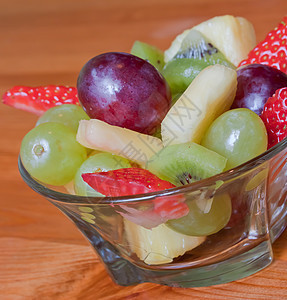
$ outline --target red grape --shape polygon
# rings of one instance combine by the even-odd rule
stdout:
[[[155,132],[169,109],[171,104],[171,97],[168,85],[160,73],[150,63],[131,54],[114,52],[100,54],[88,61],[82,69],[79,75],[77,84],[79,99],[86,112],[90,117],[104,121],[110,124],[134,130],[142,133],[151,134]]]
[[[287,75],[281,71],[267,65],[255,64],[251,64],[238,69],[237,74],[238,84],[237,91],[235,99],[231,108],[246,108],[250,109],[259,115],[260,115],[266,102],[268,98],[272,96],[277,89],[287,86]]]

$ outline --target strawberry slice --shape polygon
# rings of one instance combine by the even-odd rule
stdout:
[[[96,190],[104,195],[114,197],[132,195],[158,191],[167,189],[175,187],[174,185],[167,181],[159,179],[156,175],[147,170],[139,168],[124,168],[122,169],[113,170],[105,172],[88,173],[82,174],[83,180]]]
[[[268,99],[264,106],[263,111],[261,115],[261,119],[262,119],[266,127],[268,136],[268,149],[275,145],[282,140],[287,136],[287,87],[276,90],[273,96]]]
[[[278,25],[275,29],[269,32],[265,39],[261,42],[248,54],[248,58],[240,62],[239,67],[244,65],[249,64],[257,63],[271,66],[277,68],[283,72],[287,73],[287,53],[286,49],[287,43],[287,15]]]
[[[97,191],[106,196],[116,197],[121,196],[133,195],[165,190],[176,186],[167,181],[161,179],[147,170],[138,168],[125,168],[105,172],[87,173],[81,175],[84,181]],[[189,211],[188,206],[184,203],[185,199],[182,195],[176,195],[174,196],[166,196],[158,197],[153,200],[153,206],[149,208],[142,210],[135,209],[135,205],[131,206],[125,205],[119,205],[125,211],[120,213],[125,217],[134,222],[147,228],[151,228],[165,222],[170,219],[176,219],[185,216]]]
[[[40,115],[44,113],[48,109],[57,105],[66,104],[74,104],[79,105],[77,90],[75,87],[60,86],[52,85],[47,86],[34,87],[22,86],[15,86],[9,90],[4,94],[2,99],[4,104],[9,105],[13,107]]]

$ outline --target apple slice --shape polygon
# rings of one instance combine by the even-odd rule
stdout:
[[[244,59],[247,58],[248,53],[256,46],[256,37],[254,28],[252,24],[244,18],[240,17],[236,17],[229,15],[225,15],[212,18],[194,27],[197,30],[210,40],[212,44],[222,52],[228,60],[236,66]]]
[[[200,143],[205,132],[213,121],[220,115],[231,107],[234,98],[236,93],[237,83],[237,76],[236,71],[222,65],[214,65],[208,67],[201,71],[169,111],[162,122],[161,129],[162,138],[164,146],[188,142]]]
[[[125,157],[141,165],[145,165],[148,159],[164,147],[160,139],[152,136],[139,133],[129,129],[111,125],[103,121],[95,119],[90,120],[84,120],[80,121],[77,136],[77,141],[85,147],[97,150],[110,152],[117,155]]]

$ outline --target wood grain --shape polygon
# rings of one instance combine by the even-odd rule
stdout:
[[[271,266],[255,275],[233,283],[205,288],[182,289],[165,287],[153,284],[143,284],[131,287],[120,287],[115,285],[108,276],[96,255],[75,227],[53,206],[26,186],[20,177],[17,168],[17,158],[22,137],[36,123],[36,116],[0,104],[0,243],[0,299],[8,300],[29,299],[193,299],[287,299],[287,236],[286,231],[274,245],[275,261]],[[175,36],[183,30],[216,15],[230,14],[245,17],[253,23],[257,34],[258,41],[263,39],[266,33],[278,23],[287,12],[287,0],[262,1],[258,0],[162,0],[154,1],[108,0],[104,1],[84,0],[53,0],[47,1],[25,0],[0,0],[0,94],[10,87],[17,85],[76,84],[77,75],[83,64],[90,58],[102,52],[111,51],[129,51],[135,39],[151,43],[163,49],[167,48]]]
[[[120,287],[113,283],[91,247],[87,246],[28,239],[9,238],[1,238],[0,251],[0,263],[1,267],[0,280],[0,299],[68,299],[176,299],[220,299],[286,299],[287,285],[287,259],[277,254],[275,262],[268,268],[254,275],[236,282],[211,287],[186,289],[166,287],[154,284],[142,284],[130,287]],[[287,233],[286,230],[274,246],[275,253],[282,248],[281,241],[286,244]]]

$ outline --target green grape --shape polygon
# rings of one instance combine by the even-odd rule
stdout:
[[[29,173],[38,180],[44,183],[54,185],[64,185],[71,181],[74,177],[77,170],[87,157],[86,149],[76,141],[76,134],[74,130],[60,123],[48,122],[39,125],[26,134],[22,141],[20,153],[21,159],[23,164]]]
[[[139,41],[135,41],[131,50],[131,54],[132,54],[146,60],[160,71],[163,69],[164,63],[164,58],[163,51],[162,51],[154,46]]]
[[[217,118],[208,129],[203,138],[202,143],[203,146],[220,154],[228,159],[225,171],[228,170],[248,161],[266,151],[267,147],[267,135],[265,126],[261,119],[257,114],[250,110],[245,108],[239,108],[237,109],[229,110]]]
[[[195,200],[191,201],[186,201],[189,208],[189,212],[187,216],[177,219],[170,220],[165,224],[172,229],[178,232],[186,235],[197,236],[204,236],[213,234],[219,231],[226,226],[231,216],[232,208],[231,200],[229,194],[219,194],[208,200],[202,199]]]
[[[81,176],[84,173],[103,172],[111,170],[119,169],[124,168],[130,168],[131,166],[128,160],[122,157],[108,153],[104,152],[102,153],[98,153],[91,156],[85,161],[83,163],[77,171],[74,179],[74,183],[76,194],[83,196],[103,196],[97,192],[86,183],[83,180]]]
[[[65,105],[61,105],[53,107],[46,111],[38,120],[36,124],[36,126],[43,123],[49,122],[53,122],[62,123],[67,126],[71,127],[73,130],[77,131],[79,125],[79,121],[82,120],[87,120],[91,119],[88,116],[80,106],[72,104],[63,104]]]

